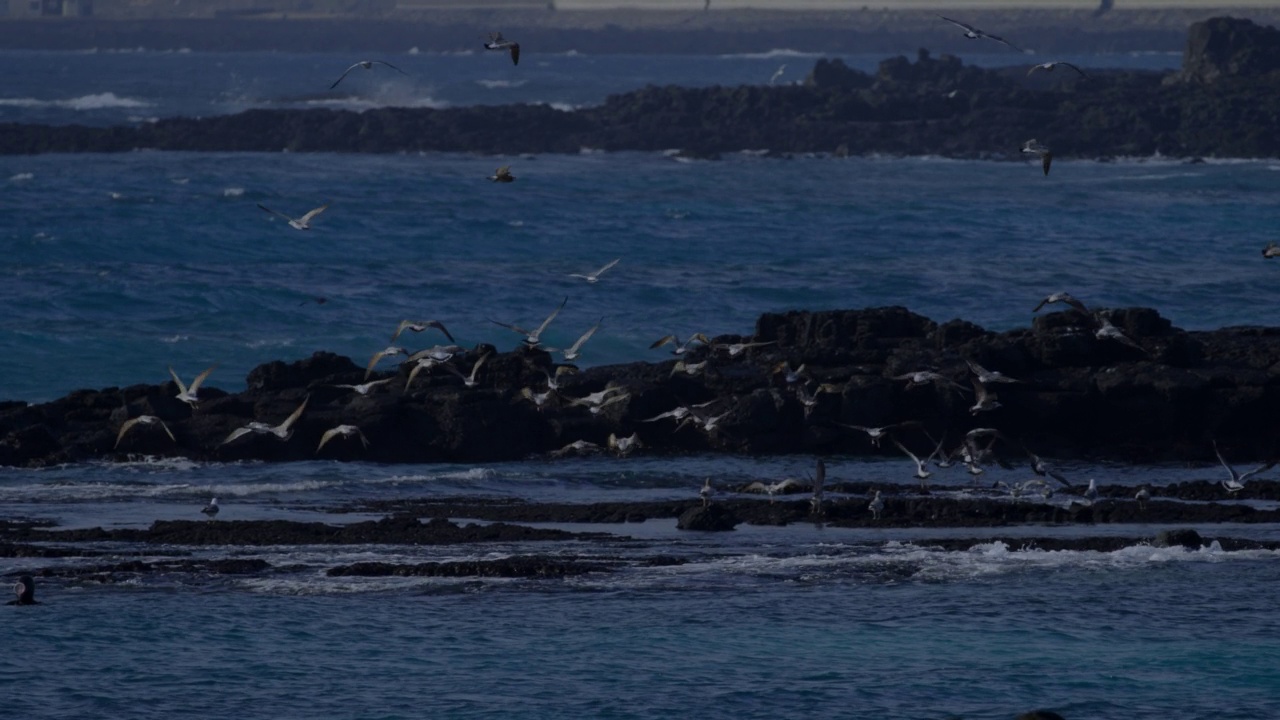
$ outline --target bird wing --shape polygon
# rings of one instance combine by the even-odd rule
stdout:
[[[168,369],[174,381],[177,385],[179,389],[179,394],[187,394],[187,388],[186,386],[170,366]]]
[[[598,270],[591,274],[597,278],[620,262],[621,257],[608,263],[604,266]]]
[[[394,342],[402,334],[404,330],[415,324],[413,321],[407,320],[403,320],[398,326],[395,332],[389,342]]]
[[[596,324],[582,335],[566,352],[566,354],[576,354],[581,347],[599,328],[603,319],[602,317]]]
[[[1239,480],[1242,482],[1251,477],[1262,472],[1264,472],[1272,468],[1277,463],[1273,462],[1268,462],[1260,466],[1251,470],[1247,471],[1239,476]]]
[[[1042,165],[1043,171],[1046,176],[1049,174],[1050,168],[1052,162],[1053,154],[1050,152],[1044,152],[1042,155]]]
[[[473,366],[468,380],[472,383],[476,382],[477,373],[487,360],[491,353],[486,353],[480,357]]]
[[[232,431],[220,445],[224,445],[230,443],[239,438],[253,431],[247,426],[244,427],[238,428]]]
[[[343,432],[341,426],[332,428],[324,432],[317,448],[315,452],[318,454],[329,441],[335,436]]]
[[[345,70],[342,74],[330,87],[330,89],[334,89],[351,71],[358,67],[360,67],[361,63],[357,62]]]
[[[1067,62],[1063,62],[1061,61],[1056,64],[1064,65],[1071,68],[1081,75],[1084,79],[1089,79],[1089,75],[1088,75],[1082,70],[1074,64]]]
[[[195,394],[205,380],[219,365],[214,364],[201,373],[194,379],[189,388],[190,394]]]
[[[679,345],[679,340],[677,336],[673,334],[669,334],[659,339],[649,346],[649,349],[655,349],[663,346],[667,344],[674,344]]]
[[[513,65],[518,65],[520,52],[520,48],[518,43],[510,43],[510,52],[513,63]]]
[[[513,324],[509,324],[490,319],[490,322],[510,330],[518,334],[526,336],[530,335],[530,331]]]
[[[439,329],[451,342],[455,342],[454,338],[444,325],[443,323],[437,320],[428,320],[421,323],[424,327]]]
[[[975,28],[965,23],[939,15],[937,16],[942,19],[953,24],[958,26],[970,32],[980,32]]]
[[[1050,302],[1047,296],[1033,309],[1033,313],[1037,312]]]
[[[1022,49],[1016,46],[1004,39],[998,36],[993,35],[986,33],[980,33],[985,37],[1002,43],[1019,52],[1027,52]]]
[[[1225,460],[1221,454],[1216,443],[1216,439],[1211,441],[1216,457],[1222,465],[1229,473],[1232,480],[1239,480],[1238,476],[1236,472]]]
[[[129,430],[139,422],[139,418],[133,418],[124,422],[119,430],[115,446],[117,449],[122,439]]]
[[[374,354],[367,366],[364,378],[367,381],[377,363],[384,357],[389,354],[384,350]]]
[[[308,223],[317,216],[325,211],[329,207],[329,203],[327,203],[310,211],[299,219],[299,223],[304,225]]]
[[[307,407],[309,400],[309,394],[295,411],[282,423],[274,429],[280,433],[287,433],[301,416]]]
[[[821,459],[817,460],[816,474],[814,484],[814,488],[815,494],[820,493],[824,485],[826,472],[825,462]]]
[[[1032,75],[1036,70],[1048,69],[1045,64],[1035,64],[1028,70],[1027,75],[1028,76]]]
[[[892,443],[911,458],[918,466],[921,465],[919,458],[898,441],[896,438],[891,437],[890,439]]]
[[[403,74],[407,75],[409,74],[398,67],[390,63],[384,61],[378,60],[374,60],[370,62],[384,65],[397,71]]]
[[[1063,302],[1085,314],[1090,314],[1086,307],[1082,302],[1070,295],[1064,293]]]
[[[712,345],[712,341],[703,333],[695,333],[690,339],[686,345],[691,344],[695,341],[702,343],[704,345]]]
[[[533,333],[529,333],[529,337],[537,338],[540,336],[563,308],[567,302],[567,296],[565,296],[561,303]]]
[[[280,217],[288,221],[292,222],[294,219],[278,211],[271,209],[260,203],[256,205],[261,209],[269,213]]]

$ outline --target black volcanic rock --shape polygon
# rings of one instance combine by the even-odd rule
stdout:
[[[713,504],[707,507],[698,506],[689,509],[678,518],[677,525],[678,529],[687,530],[719,532],[733,530],[741,521],[732,511],[721,505]]]
[[[208,460],[294,461],[317,458],[387,462],[492,462],[550,453],[580,439],[603,447],[610,436],[639,435],[643,452],[884,453],[847,425],[877,426],[914,421],[935,437],[983,425],[1002,429],[1011,439],[1009,453],[1020,455],[1019,440],[1047,456],[1143,461],[1213,461],[1210,438],[1236,461],[1280,456],[1280,329],[1249,327],[1190,333],[1173,326],[1152,309],[1134,308],[1098,311],[1134,340],[1136,347],[1095,335],[1095,319],[1074,310],[1040,315],[1030,327],[996,334],[963,320],[940,324],[898,306],[860,310],[768,313],[758,319],[754,335],[717,337],[722,348],[695,348],[686,361],[708,363],[700,375],[672,374],[673,361],[595,367],[561,378],[562,388],[541,408],[521,395],[521,388],[545,388],[550,355],[522,348],[502,354],[485,345],[448,361],[466,373],[481,354],[490,354],[473,389],[442,369],[420,372],[409,385],[407,365],[376,376],[391,380],[362,395],[336,385],[362,382],[365,373],[347,358],[321,353],[295,363],[271,362],[250,371],[246,391],[229,393],[215,386],[226,379],[212,374],[197,412],[174,400],[174,383],[79,391],[42,405],[8,404],[0,412],[0,464],[34,466],[146,454]],[[1001,408],[975,416],[968,360],[1022,381],[995,388]],[[224,443],[232,431],[252,421],[277,426],[305,401],[307,406],[287,439],[257,432]],[[671,420],[639,422],[675,408],[710,402],[698,412],[718,420],[711,432]],[[568,401],[608,388],[617,387],[629,397],[596,413]],[[177,442],[156,426],[137,426],[115,447],[124,420],[145,412],[161,416]],[[357,425],[370,442],[336,436],[320,451],[320,436],[339,424]],[[941,373],[945,382],[915,385],[904,378],[922,369]],[[745,339],[769,343],[732,357],[722,346]],[[933,448],[918,430],[901,438],[925,455]],[[790,385],[780,367],[805,367],[805,382]]]
[[[1177,79],[1189,82],[1213,83],[1225,78],[1247,78],[1253,81],[1265,76],[1280,74],[1280,29],[1260,26],[1250,20],[1225,17],[1217,17],[1193,24],[1189,29],[1186,50],[1183,57],[1183,68]]]

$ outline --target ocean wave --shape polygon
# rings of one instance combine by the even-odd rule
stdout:
[[[723,54],[716,57],[723,59],[763,59],[786,58],[811,58],[822,57],[824,53],[818,53],[802,51],[786,48],[779,48],[760,53]]]
[[[22,182],[34,179],[34,174],[29,172],[25,172],[23,173],[18,173],[13,175],[8,178],[10,182]]]
[[[227,187],[229,188],[224,188],[222,193],[223,197],[232,198],[237,198],[243,196],[245,193],[245,188],[241,187]]]
[[[508,80],[476,79],[476,83],[488,89],[507,88],[516,88],[524,86],[528,82],[525,80]]]
[[[0,107],[42,108],[47,107],[84,111],[118,108],[139,108],[152,107],[153,103],[126,97],[120,97],[111,92],[93,94],[62,100],[44,100],[36,98],[0,98]]]

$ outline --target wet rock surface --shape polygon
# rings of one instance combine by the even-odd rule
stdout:
[[[889,442],[878,444],[857,428],[909,423],[893,435],[924,457],[942,437],[949,452],[971,429],[990,428],[1001,431],[993,450],[1001,463],[1025,464],[1029,448],[1044,457],[1150,463],[1172,461],[1216,464],[1212,442],[1234,463],[1270,460],[1280,449],[1280,327],[1235,327],[1199,332],[1183,331],[1147,307],[1035,315],[1030,327],[995,334],[964,320],[941,324],[897,306],[862,310],[765,313],[750,336],[721,336],[676,358],[607,366],[562,374],[558,390],[548,391],[547,374],[560,367],[542,350],[502,352],[484,344],[443,361],[465,375],[480,357],[488,356],[473,388],[439,366],[414,372],[415,362],[372,376],[387,381],[360,395],[347,386],[365,382],[365,370],[347,358],[321,352],[301,361],[269,363],[251,371],[242,392],[219,389],[225,378],[212,374],[195,408],[177,400],[175,383],[77,391],[46,404],[5,403],[0,409],[0,465],[36,467],[91,460],[182,457],[200,461],[362,460],[386,463],[491,462],[545,455],[558,458],[609,451],[609,437],[638,440],[612,446],[617,455],[711,452],[841,455],[898,454]],[[1018,380],[988,386],[1000,406],[976,411],[971,362]],[[277,427],[306,402],[300,418],[282,435],[254,431],[230,440],[232,432],[252,422]],[[353,424],[366,437],[334,435],[320,448],[327,430]],[[1098,336],[1102,317],[1133,342]],[[1196,499],[1225,498],[1225,489],[1207,483]],[[126,419],[152,415],[165,423],[137,424],[121,435]],[[926,369],[942,379],[915,383],[907,375]],[[583,398],[604,392],[610,402],[594,408]],[[1251,482],[1239,497],[1255,497]],[[541,404],[526,396],[548,393]]]
[[[839,61],[819,61],[805,85],[686,88],[653,86],[609,97],[602,105],[566,112],[539,105],[431,109],[383,108],[359,112],[327,110],[251,110],[231,116],[162,119],[155,123],[105,128],[0,124],[0,153],[119,152],[135,150],[376,153],[447,151],[499,154],[579,152],[581,148],[649,151],[682,148],[686,156],[708,158],[745,149],[767,149],[777,156],[798,153],[939,155],[951,157],[1020,158],[1020,143],[1032,137],[1048,142],[1057,157],[1165,156],[1280,157],[1280,134],[1274,133],[1274,119],[1280,110],[1280,78],[1276,72],[1274,30],[1230,18],[1216,18],[1191,25],[1182,72],[1091,71],[1086,79],[1066,69],[1027,76],[1028,64],[989,70],[964,65],[954,55],[935,58],[922,49],[914,63],[902,56],[885,60],[874,75],[847,68]]]

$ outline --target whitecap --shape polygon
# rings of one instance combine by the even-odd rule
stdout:
[[[223,189],[223,196],[229,198],[240,197],[245,194],[245,188],[239,187],[229,187]]]
[[[185,185],[190,182],[190,178],[171,178],[170,181],[171,183],[179,185]]]
[[[476,83],[488,89],[507,88],[512,88],[521,87],[528,82],[525,80],[505,80],[477,79]]]
[[[418,46],[412,46],[405,54],[413,56],[420,54],[420,50]]]
[[[161,338],[161,341],[165,343],[172,344],[185,341],[190,339],[190,335],[174,335],[170,336]]]
[[[10,182],[22,182],[32,180],[35,174],[27,172],[12,175],[9,179]]]
[[[151,107],[152,103],[131,98],[118,96],[111,92],[105,92],[58,100],[44,100],[36,98],[0,98],[0,106],[31,108],[50,107],[82,111],[118,108],[136,108]]]
[[[721,59],[768,59],[793,57],[798,58],[821,57],[823,53],[817,53],[801,51],[787,48],[779,48],[760,53],[724,54],[717,56]]]

